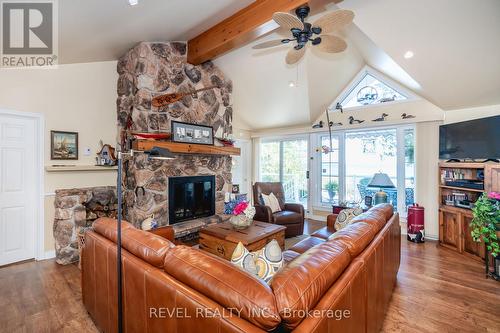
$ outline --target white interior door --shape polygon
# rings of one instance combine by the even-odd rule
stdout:
[[[37,178],[35,136],[36,124],[34,119],[0,113],[0,266],[23,260],[35,258],[35,215],[38,176]]]

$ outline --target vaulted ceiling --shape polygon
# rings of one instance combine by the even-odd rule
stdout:
[[[64,0],[58,1],[59,11],[59,45],[60,63],[73,63],[115,60],[140,41],[185,41],[197,35],[253,2],[253,0],[212,0],[208,1],[192,0],[140,0],[136,6],[130,6],[128,0]]]
[[[294,78],[295,68],[283,64],[285,49],[277,51],[269,50],[265,55],[246,46],[216,60],[217,64],[235,80],[235,109],[240,111],[240,121],[251,129],[256,129],[289,126],[314,122],[327,106],[331,104],[339,94],[365,64],[375,68],[408,88],[443,110],[451,110],[486,105],[500,104],[500,43],[495,42],[500,34],[500,1],[431,0],[411,1],[389,0],[344,0],[337,7],[353,10],[356,14],[353,25],[344,31],[349,47],[345,53],[333,55],[323,55],[309,50],[305,60],[298,64],[301,74],[298,88],[288,88],[288,81]],[[268,39],[280,38],[279,34],[275,33],[251,44]],[[404,53],[410,50],[415,54],[412,59],[404,59]],[[255,66],[264,67],[258,70],[260,78],[256,76]],[[329,10],[337,9],[336,5],[330,5]]]
[[[500,45],[497,41],[500,34],[500,1],[496,0],[426,0],[412,1],[390,0],[344,0],[337,7],[354,10],[356,16],[353,25],[344,31],[349,47],[343,54],[325,55],[309,50],[305,59],[296,66],[284,65],[286,46],[264,51],[252,50],[251,46],[261,41],[282,38],[275,32],[214,60],[235,83],[234,106],[237,121],[244,127],[255,129],[311,124],[337,96],[366,63],[402,84],[442,109],[448,110],[500,103]],[[253,0],[213,0],[209,1],[189,0],[141,0],[137,6],[129,6],[127,0],[104,1],[100,0],[65,0],[59,2],[59,50],[61,63],[72,63],[115,60],[139,41],[157,41],[188,40],[249,4]],[[403,54],[409,50],[414,52],[413,59],[404,59]],[[290,88],[287,83],[298,79],[298,87]],[[328,5],[328,10],[335,10],[336,5]]]

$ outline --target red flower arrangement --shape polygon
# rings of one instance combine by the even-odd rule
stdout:
[[[233,215],[239,215],[244,213],[244,212],[247,208],[249,204],[249,203],[245,201],[241,201],[243,202],[238,203],[235,207],[233,211]]]

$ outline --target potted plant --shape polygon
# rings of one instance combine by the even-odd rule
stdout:
[[[338,191],[338,187],[339,187],[338,183],[334,181],[329,181],[329,182],[325,184],[324,188],[327,190],[329,197],[330,201],[332,201],[332,203],[335,196]]]
[[[476,202],[473,209],[473,218],[470,223],[471,231],[471,235],[474,241],[479,242],[482,240],[486,245],[487,250],[491,253],[493,257],[497,257],[500,252],[499,238],[500,230],[500,193],[494,192],[490,192],[489,194],[483,193]]]

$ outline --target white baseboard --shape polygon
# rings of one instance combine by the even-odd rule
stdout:
[[[55,258],[55,250],[48,250],[50,251],[45,251],[43,255],[43,257],[37,259],[40,260],[46,260]]]

